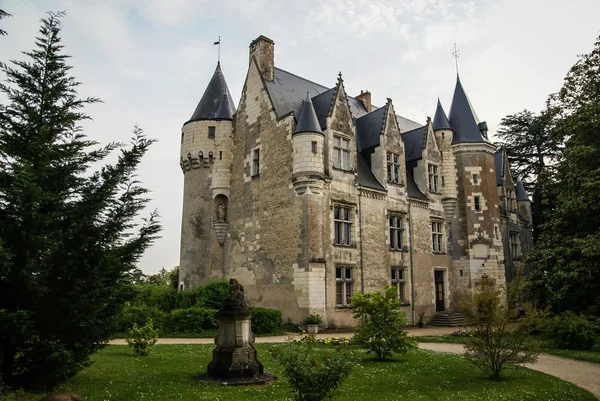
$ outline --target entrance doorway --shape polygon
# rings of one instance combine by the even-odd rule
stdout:
[[[434,273],[435,289],[436,311],[440,312],[445,310],[445,305],[444,282],[444,271],[440,271],[436,270]]]

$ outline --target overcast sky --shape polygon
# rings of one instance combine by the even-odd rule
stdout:
[[[498,1],[406,0],[381,1],[377,0],[242,0],[142,0],[64,1],[0,0],[0,8],[14,15],[0,23],[10,36],[0,38],[0,60],[23,59],[21,51],[32,49],[40,18],[48,11],[68,11],[63,23],[63,38],[66,53],[72,56],[73,73],[82,84],[80,95],[100,97],[104,102],[86,109],[94,120],[85,125],[87,135],[100,142],[128,141],[134,123],[140,124],[148,136],[159,139],[142,164],[139,177],[152,192],[150,207],[159,209],[164,229],[162,236],[141,260],[140,267],[147,273],[155,273],[162,267],[169,269],[178,264],[183,176],[179,166],[180,128],[192,114],[216,66],[218,48],[212,43],[222,37],[221,59],[223,71],[236,104],[239,100],[248,62],[248,45],[261,33],[275,41],[275,66],[329,87],[335,86],[338,71],[342,72],[347,92],[353,96],[366,89],[372,92],[373,104],[382,106],[388,97],[392,99],[397,113],[420,123],[433,116],[438,96],[448,113],[456,76],[453,43],[458,43],[461,81],[480,119],[488,122],[491,133],[495,132],[502,117],[527,109],[538,112],[543,108],[547,95],[558,90],[566,73],[578,54],[590,52],[599,33],[600,0],[512,0]]]

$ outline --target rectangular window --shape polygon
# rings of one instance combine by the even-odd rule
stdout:
[[[317,143],[316,141],[312,141],[311,144],[311,149],[313,154],[316,154],[317,152]]]
[[[429,185],[429,191],[432,192],[438,192],[439,190],[438,179],[439,181],[438,168],[438,167],[432,164],[428,165]]]
[[[341,307],[348,306],[351,302],[351,298],[353,290],[353,276],[351,267],[336,267],[336,306]]]
[[[478,174],[473,174],[472,177],[473,184],[475,185],[479,184],[478,178]]]
[[[209,126],[208,129],[208,138],[215,138],[216,127],[213,126]]]
[[[395,250],[403,250],[403,223],[401,215],[391,215],[389,218],[389,227],[390,245],[390,249]]]
[[[387,154],[387,178],[388,182],[397,183],[401,183],[400,172],[400,155],[389,152]]]
[[[511,256],[513,259],[517,258],[518,254],[518,234],[510,234],[510,244]]]
[[[499,228],[496,226],[494,227],[495,231],[495,235],[496,239],[499,239]]]
[[[507,206],[508,210],[513,212],[516,211],[516,203],[515,194],[513,190],[507,190]]]
[[[347,207],[335,206],[334,209],[334,245],[351,246],[351,209]]]
[[[255,149],[254,151],[253,158],[253,175],[259,175],[260,173],[260,151],[259,149]]]
[[[442,187],[446,186],[445,185],[445,181],[444,176],[441,176],[441,179]]]
[[[397,291],[398,299],[402,301],[403,303],[406,302],[405,293],[405,289],[404,268],[392,267],[391,274],[391,282],[394,287],[396,287]]]
[[[442,252],[442,240],[443,236],[442,231],[442,223],[440,222],[435,222],[435,221],[431,223],[432,231],[432,251],[435,252]]]
[[[481,205],[480,196],[474,196],[474,207],[477,212],[481,211]]]
[[[350,170],[350,141],[339,137],[334,137],[334,157],[333,163],[334,167],[344,170]]]

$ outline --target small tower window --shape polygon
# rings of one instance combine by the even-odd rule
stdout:
[[[222,160],[222,151],[219,151],[219,160]]]
[[[209,162],[213,162],[213,152],[211,152],[213,151],[209,152]]]
[[[199,159],[199,162],[202,163],[203,161],[203,153],[201,150],[198,155]]]
[[[213,126],[209,126],[208,129],[208,138],[215,138],[216,127]]]
[[[260,151],[259,149],[255,149],[253,155],[253,175],[255,176],[260,174]]]
[[[445,187],[445,180],[444,176],[441,176],[441,179],[442,187]]]
[[[472,176],[472,180],[474,185],[478,185],[479,184],[478,175],[479,174],[473,174]]]
[[[474,203],[475,211],[481,211],[481,207],[480,196],[475,196],[474,199]]]
[[[191,153],[188,153],[187,156],[188,159],[191,159],[192,157]]]
[[[442,139],[444,139],[445,135],[444,131],[443,133],[442,131]]]
[[[316,154],[317,152],[317,143],[316,141],[312,141],[311,144],[312,153]]]

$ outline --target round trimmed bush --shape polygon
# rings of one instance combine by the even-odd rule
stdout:
[[[598,335],[599,327],[596,321],[583,315],[578,315],[570,311],[566,311],[561,314],[554,317],[550,320],[550,331],[552,338],[556,345],[561,348],[586,350],[592,348],[598,340]]]
[[[251,307],[252,315],[251,328],[253,333],[259,335],[275,335],[283,333],[283,320],[281,311],[273,309],[258,307]]]

